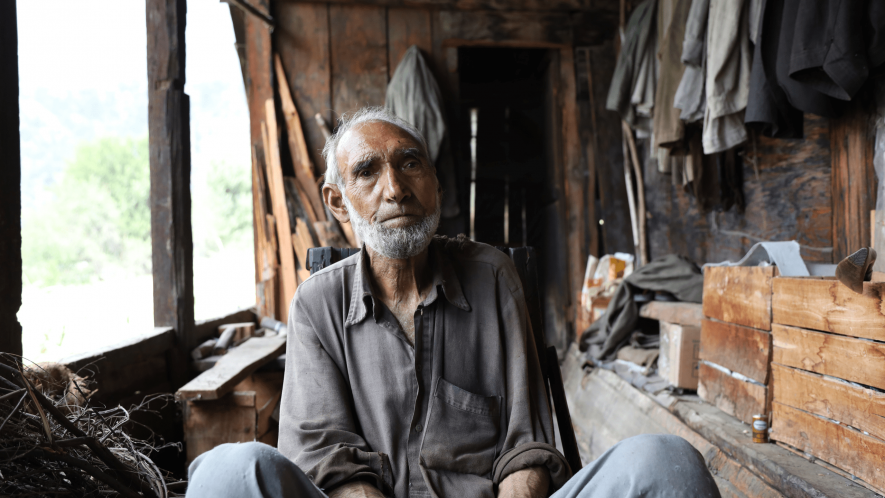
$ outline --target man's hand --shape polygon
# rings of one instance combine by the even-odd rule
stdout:
[[[531,467],[513,473],[506,477],[499,486],[498,498],[545,498],[547,495],[550,481],[549,472],[545,467]]]
[[[375,487],[363,481],[355,481],[353,482],[346,483],[334,489],[328,494],[329,498],[385,498],[383,494]]]

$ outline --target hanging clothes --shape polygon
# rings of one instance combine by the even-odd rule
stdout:
[[[781,26],[783,18],[783,0],[762,0],[761,18],[758,26],[750,86],[750,96],[744,122],[748,125],[755,125],[763,135],[774,138],[803,138],[803,113],[791,105],[786,93],[779,83],[776,68]]]
[[[685,67],[681,81],[674,97],[673,104],[674,108],[681,109],[680,119],[687,123],[697,122],[703,119],[706,107],[705,81],[706,65],[706,43],[707,23],[709,15],[709,0],[692,0],[685,27],[681,59]]]
[[[665,26],[661,38],[659,55],[660,63],[660,72],[655,98],[657,104],[654,114],[654,146],[673,150],[672,152],[679,153],[683,150],[684,126],[678,109],[673,106],[674,98],[684,74],[685,66],[682,61],[683,45],[687,20],[692,3],[692,0],[668,0],[659,6],[659,16],[662,20],[659,26]],[[664,9],[664,3],[672,3],[672,9]],[[658,162],[663,172],[670,169]],[[669,153],[664,161],[669,162]]]
[[[789,77],[831,97],[841,100],[851,100],[866,80],[871,68],[885,63],[885,48],[882,43],[885,26],[885,9],[881,0],[873,0],[868,2],[836,0],[798,0],[797,5],[797,15],[789,63]]]
[[[413,125],[422,133],[426,141],[429,155],[439,174],[441,183],[445,193],[442,200],[441,213],[442,217],[449,218],[457,216],[459,212],[454,171],[454,162],[448,144],[441,91],[419,48],[413,44],[406,52],[396,69],[387,88],[385,105],[395,114]]]
[[[776,138],[803,138],[803,111],[829,118],[837,117],[844,107],[844,102],[815,88],[827,86],[819,74],[812,78],[813,68],[806,68],[799,72],[800,80],[791,77],[794,54],[804,54],[803,44],[809,43],[809,38],[815,38],[809,33],[810,25],[816,19],[806,4],[803,9],[803,0],[766,0],[763,7],[756,53],[751,81],[752,102],[748,105],[745,123],[758,125],[764,135]],[[800,81],[804,77],[815,80],[814,85],[805,81]],[[863,26],[856,26],[856,31],[864,32]],[[828,91],[837,92],[831,85]],[[796,38],[797,29],[802,34]],[[821,33],[815,35],[822,39]]]
[[[751,43],[756,44],[758,40],[759,25],[761,21],[762,10],[764,5],[764,0],[750,0],[749,15],[749,34]]]
[[[723,153],[717,155],[717,160],[719,167],[720,203],[722,204],[718,207],[723,211],[729,211],[731,207],[736,206],[739,213],[743,213],[745,208],[745,201],[743,189],[743,162],[742,155],[737,153],[736,149],[731,149]]]
[[[707,61],[706,78],[706,109],[704,118],[703,144],[705,155],[727,150],[745,142],[748,137],[744,122],[744,111],[747,106],[750,84],[752,58],[749,34],[749,0],[711,0],[710,4],[706,42]]]
[[[645,134],[650,133],[652,127],[650,118],[654,104],[654,96],[657,73],[655,24],[657,0],[646,0],[634,9],[627,24],[621,49],[616,65],[606,102],[606,109],[618,112],[631,127]]]

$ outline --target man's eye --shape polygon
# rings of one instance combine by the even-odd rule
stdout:
[[[405,166],[406,169],[411,169],[419,166],[419,164],[417,162],[413,161],[408,163]]]
[[[360,176],[367,178],[371,176],[371,172],[367,169],[360,172]]]

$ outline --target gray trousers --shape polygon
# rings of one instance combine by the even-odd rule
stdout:
[[[552,498],[652,498],[699,497],[720,498],[720,493],[700,453],[682,438],[670,435],[640,435],[621,441],[570,479]],[[247,497],[262,498],[326,498],[295,464],[272,447],[260,442],[221,445],[195,459],[189,469],[189,484],[186,496],[190,498]]]

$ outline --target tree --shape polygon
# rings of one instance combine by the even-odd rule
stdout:
[[[23,268],[26,281],[43,286],[49,285],[86,283],[107,277],[112,274],[142,274],[151,272],[149,193],[150,189],[148,139],[104,138],[78,146],[73,159],[65,168],[57,182],[49,188],[51,200],[36,210],[23,215]]]

